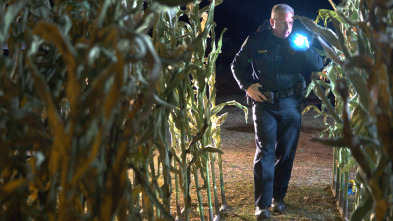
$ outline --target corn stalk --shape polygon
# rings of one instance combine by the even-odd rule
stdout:
[[[190,192],[192,181],[191,175],[193,175],[198,198],[200,217],[204,220],[202,195],[201,191],[206,188],[206,197],[208,201],[208,219],[213,220],[214,214],[212,207],[210,173],[216,183],[212,165],[209,173],[209,164],[214,165],[213,154],[222,154],[220,147],[221,141],[219,136],[221,124],[225,121],[227,114],[217,116],[218,112],[226,105],[237,105],[246,111],[248,110],[235,102],[229,102],[217,105],[215,103],[216,90],[215,85],[215,63],[222,45],[222,33],[216,46],[215,40],[214,25],[213,19],[214,6],[222,2],[211,1],[208,6],[199,9],[199,1],[193,3],[189,3],[185,9],[173,8],[156,21],[155,28],[163,31],[154,36],[157,40],[156,49],[162,57],[166,57],[167,50],[161,50],[163,42],[158,39],[168,39],[175,54],[182,55],[177,58],[180,62],[166,64],[167,75],[162,76],[174,82],[167,85],[165,97],[176,109],[170,112],[169,119],[169,128],[172,144],[172,152],[179,153],[175,157],[178,167],[174,168],[178,171],[180,189],[176,186],[176,195],[180,196],[178,190],[182,191],[184,210],[182,214],[177,214],[179,218],[190,219],[191,199]],[[215,208],[219,207],[218,194],[214,194]],[[205,58],[208,48],[207,38],[211,39],[209,54]],[[200,187],[198,173],[205,183]],[[186,16],[187,22],[179,21],[182,16]],[[223,200],[222,205],[227,204]],[[215,214],[219,215],[218,210]]]
[[[184,219],[189,221],[191,205],[190,188],[192,172],[198,170],[205,181],[203,188],[208,189],[211,184],[205,180],[210,174],[206,168],[210,159],[207,153],[223,153],[220,149],[219,127],[226,117],[216,115],[225,104],[215,105],[215,61],[220,51],[222,34],[216,46],[213,26],[214,7],[221,2],[211,1],[209,5],[200,9],[200,1],[180,0],[167,1],[157,0],[91,1],[54,1],[52,6],[48,0],[28,1],[3,1],[0,10],[0,42],[9,46],[9,56],[2,56],[0,60],[0,220],[144,220],[174,220],[174,211],[170,210],[173,190],[172,179],[177,176],[184,198]],[[206,56],[207,40],[211,36],[210,53]],[[185,10],[178,7],[189,3]],[[188,18],[186,22],[181,19],[182,14]],[[172,134],[169,140],[168,129]]]
[[[346,183],[348,172],[356,163],[357,173],[355,182],[358,188],[355,210],[350,219],[355,220],[389,220],[393,218],[393,137],[393,102],[392,56],[393,40],[393,5],[388,1],[378,1],[348,0],[341,3],[337,6],[330,1],[335,11],[321,10],[316,22],[303,17],[298,17],[303,24],[316,34],[328,57],[331,61],[320,75],[327,78],[330,82],[314,79],[308,90],[319,96],[323,103],[322,110],[318,110],[326,119],[331,118],[333,122],[325,120],[327,127],[321,134],[319,142],[335,147],[334,154],[337,158],[338,173],[342,175],[342,183]],[[323,20],[326,26],[327,22],[332,22],[335,28],[334,32],[330,29],[317,25],[319,19]],[[326,97],[329,92],[333,93],[335,97],[334,107]],[[330,139],[321,139],[327,133]],[[344,192],[348,191],[345,186]]]

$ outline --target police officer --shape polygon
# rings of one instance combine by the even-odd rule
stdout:
[[[290,42],[293,23],[294,10],[287,4],[278,4],[273,7],[270,20],[270,28],[252,35],[248,37],[235,57],[231,65],[232,72],[241,89],[245,91],[249,97],[253,99],[253,118],[256,137],[256,152],[254,160],[254,188],[256,209],[255,214],[258,220],[270,217],[269,207],[272,206],[275,212],[282,212],[285,208],[284,198],[286,194],[290,178],[301,126],[301,116],[300,105],[303,97],[302,93],[305,88],[303,73],[323,70],[323,62],[321,57],[305,42],[303,50],[297,50],[292,47]]]

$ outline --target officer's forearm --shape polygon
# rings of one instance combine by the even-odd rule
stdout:
[[[317,71],[321,71],[323,68],[323,61],[321,57],[314,49],[311,48],[309,49],[303,53],[304,61],[305,65],[306,64],[303,71],[310,72]]]

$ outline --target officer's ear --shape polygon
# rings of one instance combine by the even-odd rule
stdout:
[[[270,18],[270,24],[273,29],[275,28],[275,22],[273,18]]]

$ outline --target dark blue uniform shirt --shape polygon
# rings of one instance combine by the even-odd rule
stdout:
[[[310,48],[304,51],[296,51],[290,47],[289,37],[285,39],[278,38],[273,35],[271,29],[256,33],[248,37],[240,50],[235,57],[231,65],[232,71],[235,78],[241,89],[246,91],[251,84],[260,83],[264,90],[275,91],[287,90],[295,87],[297,83],[304,80],[301,74],[310,73],[314,71],[319,71],[323,69],[323,63],[322,59],[314,49]]]

